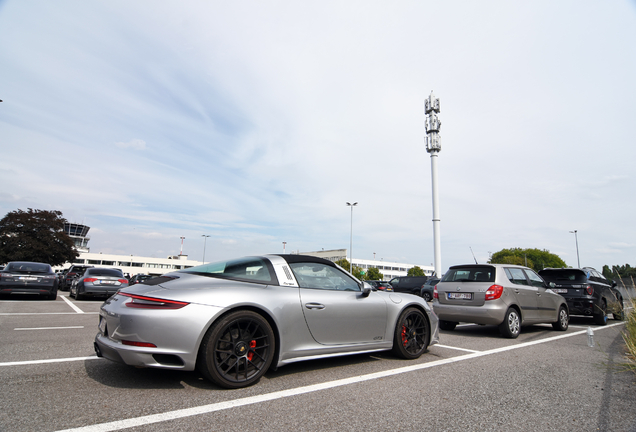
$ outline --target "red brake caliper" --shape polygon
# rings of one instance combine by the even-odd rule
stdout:
[[[407,331],[406,326],[402,326],[401,336],[403,344],[406,348],[407,342],[408,344]]]
[[[247,357],[248,361],[252,361],[254,354],[255,353],[251,350],[250,350],[247,355]],[[251,340],[249,344],[250,348],[253,349],[256,347],[256,342],[255,340]]]

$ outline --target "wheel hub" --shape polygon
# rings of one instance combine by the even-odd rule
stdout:
[[[234,352],[236,356],[241,357],[245,356],[249,350],[249,347],[247,343],[243,341],[239,341],[239,342],[235,344],[234,351]]]

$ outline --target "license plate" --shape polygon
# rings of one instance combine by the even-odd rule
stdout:
[[[472,293],[447,293],[447,298],[450,299],[472,300]]]
[[[39,279],[36,277],[22,276],[18,278],[20,279],[18,280],[29,281],[35,281]]]
[[[106,320],[102,317],[100,316],[99,326],[98,326],[101,333],[105,335],[106,333]]]
[[[552,289],[553,292],[558,293],[567,293],[568,291],[567,289],[563,289],[556,288]]]
[[[105,280],[101,280],[99,281],[101,285],[113,285],[117,282],[113,281]]]

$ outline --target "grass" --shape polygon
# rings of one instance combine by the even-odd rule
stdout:
[[[625,329],[623,333],[623,337],[627,350],[625,354],[627,361],[622,365],[627,369],[635,373],[636,373],[636,299],[631,298],[630,301],[632,305],[632,309],[625,316]]]

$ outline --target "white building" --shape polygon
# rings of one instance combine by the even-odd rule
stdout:
[[[179,255],[162,258],[146,257],[130,255],[120,255],[96,253],[84,252],[80,252],[79,257],[72,262],[74,263],[68,263],[55,270],[69,268],[71,264],[90,265],[97,267],[119,268],[125,274],[133,275],[138,274],[147,274],[155,276],[161,275],[172,271],[184,269],[203,264],[201,261],[189,260],[187,255]]]

